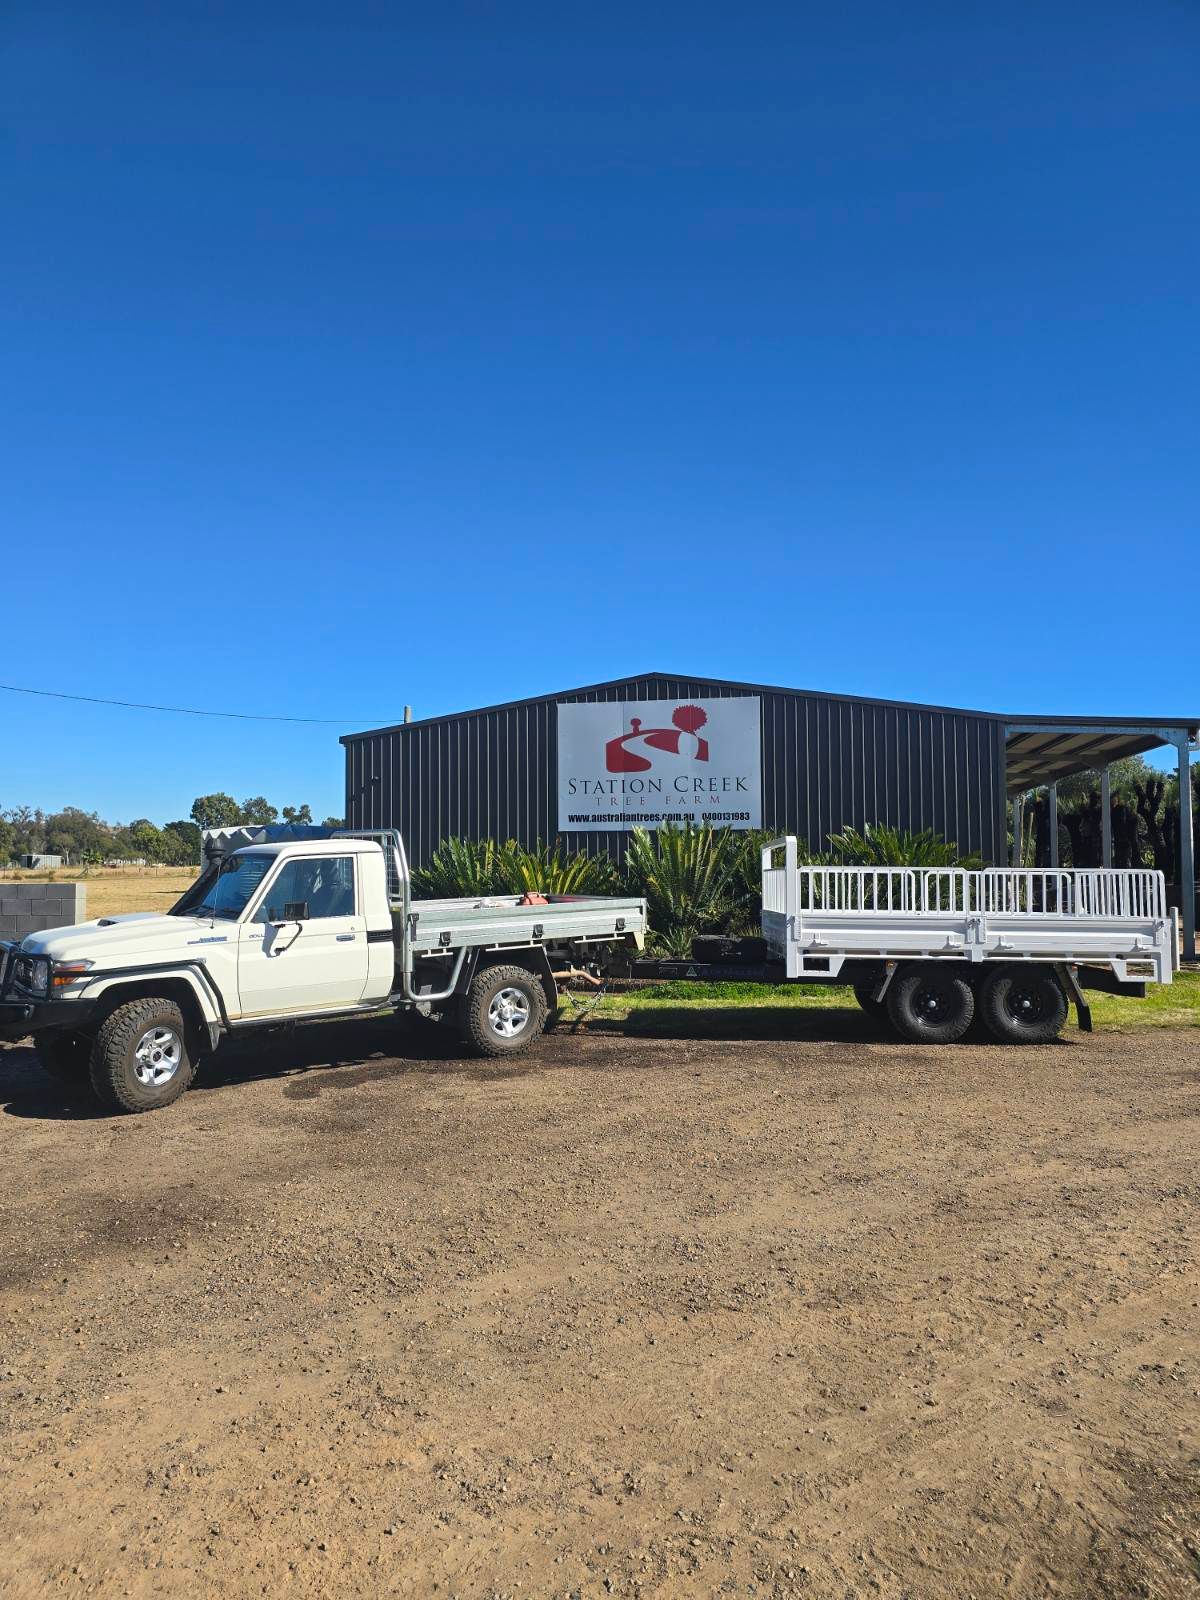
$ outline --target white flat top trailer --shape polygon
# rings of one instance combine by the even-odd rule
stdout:
[[[997,961],[1087,964],[1107,967],[1120,982],[1147,980],[1169,984],[1180,963],[1177,923],[1167,910],[1163,874],[1147,869],[1029,869],[865,868],[797,865],[797,840],[787,836],[764,847],[762,854],[762,931],[771,952],[784,966],[789,980],[837,976],[845,962],[864,959],[955,960],[977,965]]]
[[[963,1037],[977,1016],[992,1036],[1006,1043],[1045,1042],[1057,1035],[1073,1002],[1082,1028],[1090,1030],[1090,1013],[1082,991],[1091,987],[1141,997],[1146,981],[1170,983],[1180,964],[1179,922],[1168,910],[1162,873],[1140,869],[1061,870],[1035,869],[884,868],[800,865],[795,837],[781,837],[762,847],[762,940],[738,942],[733,956],[711,961],[635,961],[631,973],[638,978],[847,983],[866,1012],[913,1042],[948,1043]]]

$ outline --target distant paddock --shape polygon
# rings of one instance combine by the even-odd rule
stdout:
[[[11,868],[0,871],[0,881],[65,883],[82,881],[85,885],[88,918],[139,911],[166,911],[196,878],[198,869],[167,866],[123,867],[81,867],[75,866],[45,871]]]

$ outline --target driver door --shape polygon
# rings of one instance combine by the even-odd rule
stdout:
[[[238,979],[242,1017],[352,1006],[362,998],[368,978],[368,954],[365,917],[361,914],[354,855],[298,856],[285,860],[270,879],[252,919],[241,925],[238,958]]]

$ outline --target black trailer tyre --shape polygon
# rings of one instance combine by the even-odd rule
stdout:
[[[1068,1003],[1057,976],[1045,967],[1031,964],[1027,966],[1005,966],[988,973],[981,988],[979,1007],[984,1024],[992,1036],[1005,1043],[1047,1043],[1057,1037],[1067,1017]]]
[[[951,1043],[961,1039],[970,1027],[974,1013],[974,995],[970,985],[960,971],[935,962],[920,962],[899,973],[890,986],[887,998],[887,1011],[892,1024],[903,1037],[914,1042]]]
[[[194,1075],[194,1063],[189,1052],[186,1026],[180,1008],[169,1000],[151,997],[131,1001],[113,1011],[100,1027],[91,1052],[90,1069],[92,1088],[103,1106],[111,1111],[142,1112],[169,1105],[187,1089]]]
[[[480,970],[472,981],[463,1002],[461,1025],[463,1039],[477,1054],[496,1057],[515,1053],[533,1042],[543,1032],[548,1009],[542,981],[537,975],[520,966],[490,966]]]
[[[39,1035],[35,1040],[35,1050],[40,1064],[49,1077],[62,1089],[69,1099],[91,1098],[91,1086],[89,1078],[89,1061],[92,1044],[91,1038],[83,1034],[62,1032]]]

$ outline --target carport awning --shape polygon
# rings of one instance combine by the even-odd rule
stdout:
[[[1006,772],[1007,790],[1010,795],[1053,783],[1074,773],[1099,769],[1116,760],[1145,752],[1168,743],[1167,732],[1171,724],[1142,727],[1127,724],[1085,725],[1019,724],[1006,728]]]

